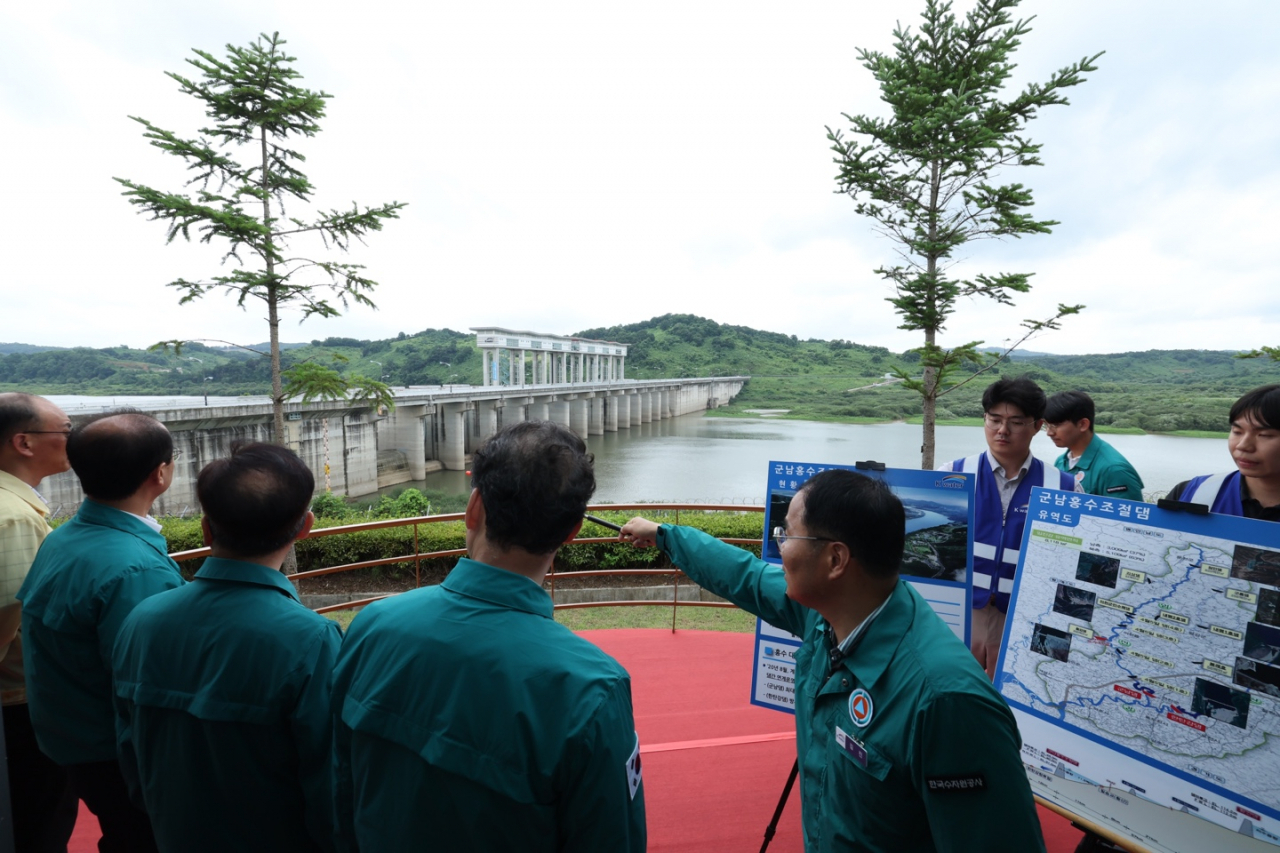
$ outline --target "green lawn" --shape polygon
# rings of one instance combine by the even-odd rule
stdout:
[[[672,610],[670,606],[629,606],[565,609],[557,610],[555,616],[557,621],[575,631],[620,628],[672,628]],[[756,617],[735,608],[683,607],[677,609],[675,628],[689,630],[710,630],[748,633],[754,631]]]
[[[672,628],[672,614],[670,606],[643,606],[583,608],[556,611],[555,619],[575,631],[620,628]],[[676,628],[686,630],[710,630],[749,633],[755,630],[755,617],[739,609],[700,607],[680,607],[676,615]],[[327,614],[346,630],[357,611],[339,611]]]

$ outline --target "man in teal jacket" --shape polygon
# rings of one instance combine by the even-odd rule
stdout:
[[[1058,469],[1074,476],[1081,489],[1091,495],[1137,501],[1143,500],[1143,481],[1129,461],[1106,441],[1096,435],[1094,430],[1095,404],[1089,395],[1080,390],[1056,393],[1048,399],[1044,414],[1046,432],[1055,445],[1065,450],[1054,463]]]
[[[809,479],[791,501],[784,528],[777,532],[783,569],[695,530],[635,518],[622,529],[621,538],[640,546],[659,545],[694,581],[805,641],[795,656],[796,720],[805,849],[810,853],[902,853],[1034,853],[1045,849],[1032,796],[1020,755],[1020,738],[1011,712],[969,652],[914,589],[897,576],[904,545],[905,517],[902,505],[883,482],[845,470],[829,470]]]
[[[559,425],[528,421],[502,429],[473,455],[473,488],[465,514],[467,553],[440,586],[412,591],[370,606],[354,620],[345,638],[334,675],[332,702],[335,716],[335,794],[340,849],[368,851],[431,850],[439,853],[518,850],[524,853],[637,853],[646,849],[644,794],[627,671],[609,656],[554,621],[551,600],[541,585],[561,544],[575,537],[596,482],[583,440]]]
[[[170,557],[158,523],[149,514],[153,502],[170,487],[174,471],[173,441],[163,423],[137,412],[108,414],[76,427],[67,440],[67,455],[86,495],[74,519],[54,530],[45,540],[17,597],[22,603],[23,650],[30,715],[40,748],[54,761],[66,767],[73,791],[97,817],[103,833],[101,852],[155,850],[155,845],[147,815],[132,805],[119,769],[112,704],[112,651],[122,623],[136,605],[148,597],[182,585],[183,579]]]
[[[294,540],[307,534],[314,518],[309,511],[315,480],[306,465],[289,449],[267,444],[233,446],[231,456],[209,463],[196,480],[205,541],[213,550],[190,584],[143,601],[124,623],[114,652],[115,692],[121,767],[135,797],[145,804],[162,852],[319,853],[334,849],[330,776],[332,736],[328,681],[342,636],[336,623],[304,607],[280,568]]]

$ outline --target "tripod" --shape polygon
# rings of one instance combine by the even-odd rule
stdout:
[[[777,826],[790,793],[798,774],[798,757],[791,769],[779,801],[771,820],[765,831],[764,838],[760,853],[765,853],[772,839],[776,833]]]

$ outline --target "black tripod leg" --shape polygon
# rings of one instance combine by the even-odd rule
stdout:
[[[774,836],[786,803],[798,774],[798,757],[791,770],[776,809],[770,822],[765,831],[764,838],[760,853],[765,853],[771,840]]]

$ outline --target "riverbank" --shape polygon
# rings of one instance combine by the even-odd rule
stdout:
[[[738,409],[731,407],[707,411],[704,417],[731,419],[761,419],[801,421],[820,423],[841,423],[862,425],[891,424],[923,425],[923,416],[900,418],[884,418],[853,416],[842,417],[816,415],[784,408],[764,409]],[[1226,431],[1191,430],[1156,431],[1133,427],[1095,426],[1096,433],[1106,435],[1156,435],[1191,438],[1226,439],[1230,434]],[[942,418],[936,421],[937,426],[983,427],[984,423],[982,417]]]

